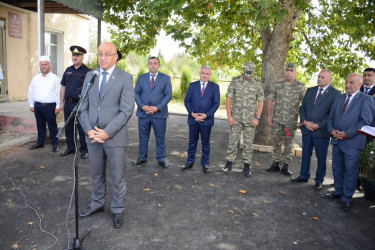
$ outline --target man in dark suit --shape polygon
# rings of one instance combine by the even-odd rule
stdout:
[[[373,68],[366,68],[363,73],[363,84],[360,89],[360,91],[366,94],[371,95],[375,97],[375,69]]]
[[[308,89],[304,97],[302,104],[299,109],[300,117],[300,127],[302,134],[302,140],[303,144],[302,153],[302,160],[300,174],[297,178],[291,178],[291,182],[307,182],[310,177],[310,171],[311,159],[313,148],[315,149],[318,162],[315,181],[314,190],[318,191],[322,189],[322,185],[326,171],[326,159],[329,145],[330,135],[327,130],[327,123],[331,108],[336,97],[340,95],[340,91],[331,86],[332,74],[329,70],[323,69],[318,76],[318,86],[313,87]]]
[[[200,81],[190,83],[184,100],[185,106],[188,112],[189,136],[188,157],[187,164],[181,167],[181,170],[185,170],[193,167],[199,135],[201,135],[202,152],[201,163],[203,173],[209,173],[210,143],[210,137],[212,126],[214,126],[214,114],[217,110],[220,104],[220,95],[219,86],[215,83],[209,81],[211,74],[211,68],[208,66],[202,66],[200,72]]]
[[[153,128],[156,141],[156,159],[161,167],[166,168],[167,166],[165,162],[166,152],[165,136],[168,113],[168,104],[172,96],[172,89],[170,77],[164,74],[159,71],[160,65],[160,60],[156,57],[152,57],[148,59],[149,73],[144,74],[139,76],[135,88],[135,99],[138,107],[137,108],[136,115],[138,118],[139,140],[139,158],[133,165],[139,165],[146,162],[148,159],[148,143],[150,135],[151,127]]]
[[[86,141],[88,146],[90,167],[93,187],[91,199],[91,205],[84,211],[80,213],[80,218],[85,218],[95,213],[104,211],[104,207],[106,192],[106,160],[108,160],[108,165],[111,172],[112,180],[112,188],[113,192],[112,197],[111,208],[113,215],[113,224],[115,228],[121,227],[123,223],[123,213],[125,209],[124,200],[126,192],[125,171],[126,158],[125,160],[126,146],[128,144],[127,123],[134,112],[134,98],[133,79],[132,75],[120,69],[116,66],[117,55],[115,46],[110,43],[103,43],[98,48],[98,61],[100,68],[87,74],[84,81],[85,84],[92,78],[93,74],[99,72],[99,76],[95,81],[93,86],[89,91],[82,103],[80,121],[81,125],[87,136]],[[82,95],[86,90],[89,85],[83,84]]]
[[[375,69],[373,68],[366,68],[363,73],[363,84],[360,89],[360,91],[368,95],[373,96],[374,104],[375,106]],[[367,143],[369,143],[373,141],[373,139],[369,137],[366,138]],[[371,126],[375,127],[375,116],[374,118]]]
[[[329,116],[327,128],[332,137],[333,150],[332,151],[332,166],[334,181],[335,192],[326,194],[325,197],[331,199],[341,197],[341,211],[345,212],[349,210],[354,192],[355,193],[359,165],[359,161],[361,150],[365,148],[365,136],[356,131],[366,125],[370,125],[372,121],[375,112],[372,98],[359,91],[362,84],[362,76],[358,74],[350,74],[346,79],[345,89],[346,93],[336,98]]]

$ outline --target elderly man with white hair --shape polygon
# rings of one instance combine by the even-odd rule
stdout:
[[[53,147],[52,152],[59,152],[58,141],[56,136],[58,131],[57,127],[56,116],[59,113],[61,80],[58,76],[51,72],[51,67],[50,58],[47,56],[41,56],[39,60],[40,72],[33,77],[29,86],[28,99],[31,112],[34,112],[37,124],[38,136],[37,143],[30,147],[30,150],[33,150],[44,147],[44,143],[46,134],[46,122],[48,125],[51,143]]]

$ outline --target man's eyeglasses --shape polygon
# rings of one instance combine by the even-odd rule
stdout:
[[[106,54],[108,53],[105,54],[99,53],[98,52],[97,57],[101,58],[100,57],[108,58],[116,54],[117,53],[111,54]]]

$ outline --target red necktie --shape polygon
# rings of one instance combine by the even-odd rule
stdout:
[[[152,90],[154,83],[154,79],[155,75],[152,75],[152,78],[150,84],[151,90]]]
[[[316,105],[322,94],[322,90],[323,90],[321,87],[318,95],[315,101],[314,105]]]
[[[342,115],[344,113],[348,105],[351,95],[349,94],[345,103],[344,104],[342,111]]]
[[[205,89],[205,84],[207,83],[203,82],[202,83],[203,86],[201,92],[201,98],[203,96]]]

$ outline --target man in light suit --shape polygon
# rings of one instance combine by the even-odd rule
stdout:
[[[327,130],[327,123],[331,108],[336,97],[340,95],[340,91],[331,86],[332,74],[329,70],[323,69],[318,76],[318,86],[313,87],[308,89],[304,97],[302,104],[299,108],[303,147],[302,150],[302,159],[300,175],[296,178],[292,178],[290,182],[307,182],[310,177],[310,171],[311,159],[313,148],[315,149],[318,162],[315,181],[314,190],[318,191],[322,189],[322,185],[326,171],[326,159],[329,145],[330,135]]]
[[[220,104],[220,95],[219,86],[215,83],[209,81],[211,74],[211,68],[205,65],[201,67],[200,73],[200,81],[190,83],[184,100],[185,106],[188,112],[189,136],[188,157],[187,164],[181,167],[181,170],[192,168],[195,161],[195,156],[199,135],[201,135],[202,152],[201,163],[203,173],[208,174],[209,172],[210,144],[210,137],[212,126],[214,126],[214,115]]]
[[[89,153],[89,158],[92,181],[92,198],[90,207],[80,213],[80,218],[85,218],[95,213],[104,211],[104,206],[106,191],[106,159],[108,159],[108,163],[111,173],[113,190],[111,208],[113,215],[113,224],[116,229],[123,225],[124,200],[126,192],[125,173],[125,161],[126,145],[128,144],[127,123],[132,115],[134,108],[134,99],[133,78],[130,74],[119,69],[116,65],[117,55],[115,46],[110,43],[103,43],[98,48],[98,61],[100,68],[95,71],[99,71],[99,76],[95,81],[93,87],[90,88],[86,97],[82,103],[81,110],[80,122],[83,129],[87,135],[86,139]],[[86,74],[84,83],[87,83],[92,78],[94,70]],[[88,85],[84,84],[82,91],[82,95],[87,90]]]
[[[359,91],[362,84],[362,76],[358,74],[350,74],[346,79],[345,89],[346,93],[336,98],[329,116],[327,128],[332,137],[333,150],[332,153],[332,166],[334,181],[335,192],[324,195],[330,199],[342,197],[341,211],[345,212],[349,210],[354,192],[355,193],[359,165],[359,161],[361,150],[365,148],[365,136],[356,131],[366,125],[370,125],[372,121],[375,112],[372,97],[366,95]]]
[[[168,168],[165,162],[166,152],[165,136],[168,113],[168,104],[172,96],[172,89],[170,77],[164,74],[159,71],[160,65],[160,60],[156,57],[152,57],[148,59],[149,73],[144,74],[139,76],[135,88],[135,99],[138,107],[137,108],[136,115],[138,118],[139,140],[139,159],[133,164],[137,166],[148,161],[148,143],[150,135],[151,127],[153,128],[156,141],[156,159],[159,165],[164,168]]]

